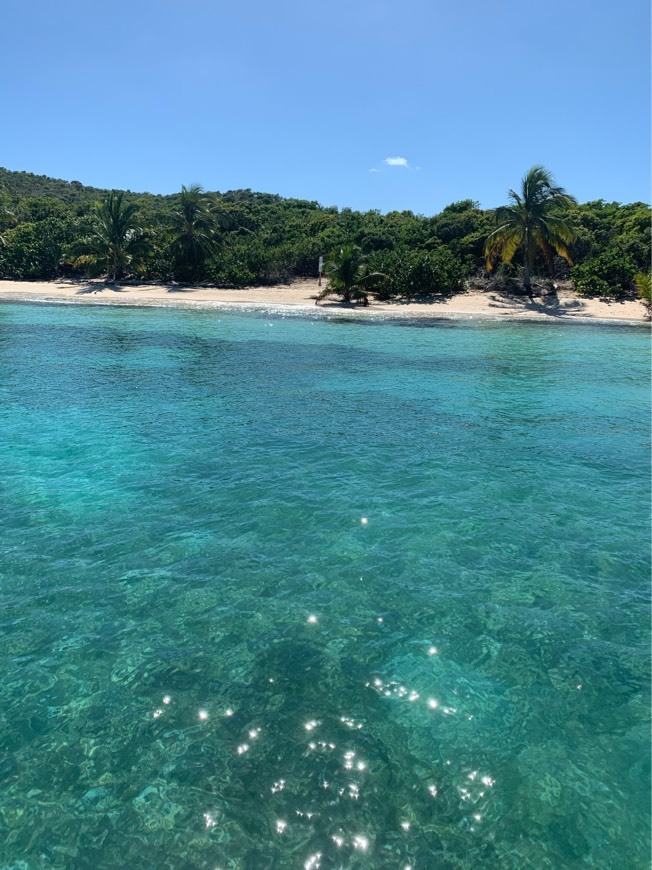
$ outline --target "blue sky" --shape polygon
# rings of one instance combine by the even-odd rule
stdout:
[[[176,0],[3,0],[1,67],[0,165],[99,186],[165,193],[196,182],[211,190],[246,188],[359,209],[404,210],[433,215],[451,202],[471,197],[487,208],[501,204],[529,167],[540,162],[580,201],[602,198],[624,202],[650,199],[650,16],[648,0],[553,0],[544,4],[498,0],[492,4],[473,0],[334,0],[321,4],[303,0]]]

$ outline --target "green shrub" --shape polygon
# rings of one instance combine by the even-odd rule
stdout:
[[[388,279],[384,290],[379,294],[383,298],[390,296],[401,296],[409,298],[429,296],[435,294],[449,295],[463,289],[464,268],[460,260],[444,246],[432,251],[407,251],[379,252],[369,257],[370,270],[386,273]]]
[[[210,281],[219,286],[230,285],[241,286],[256,284],[256,275],[250,270],[245,262],[233,251],[229,250],[221,253],[210,260],[207,266],[207,274]]]
[[[9,277],[20,279],[47,279],[55,277],[58,273],[64,245],[70,236],[69,227],[55,218],[50,217],[36,223],[24,223],[4,232],[3,261],[3,273]]]
[[[575,284],[576,292],[582,295],[591,296],[610,296],[619,297],[631,291],[633,279],[636,270],[631,260],[618,249],[610,248],[600,255],[572,268],[571,277]]]

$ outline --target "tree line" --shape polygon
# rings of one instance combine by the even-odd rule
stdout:
[[[599,200],[579,205],[542,167],[532,167],[519,188],[508,192],[509,205],[485,211],[471,198],[452,203],[433,216],[402,212],[357,211],[245,190],[212,193],[191,185],[169,196],[103,190],[31,174],[0,169],[0,278],[43,279],[104,276],[112,280],[167,281],[224,286],[282,283],[300,277],[316,277],[319,257],[324,255],[346,293],[371,290],[382,296],[417,297],[460,292],[469,282],[478,286],[532,291],[532,276],[571,281],[579,294],[614,297],[632,294],[650,271],[650,207],[645,203],[619,204]],[[340,262],[346,251],[349,264]]]

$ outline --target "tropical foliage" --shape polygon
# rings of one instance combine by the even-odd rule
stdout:
[[[315,298],[317,303],[329,295],[339,295],[346,304],[358,300],[367,306],[368,302],[368,295],[372,282],[382,281],[386,276],[378,272],[369,272],[360,247],[352,245],[346,245],[325,264],[325,271],[329,278],[326,288]]]
[[[461,199],[432,216],[403,212],[357,211],[245,190],[217,193],[189,187],[169,196],[105,191],[59,180],[0,169],[0,277],[32,279],[92,275],[162,281],[207,282],[219,286],[277,283],[300,277],[316,277],[319,256],[334,262],[346,246],[359,248],[368,273],[379,272],[386,276],[380,284],[361,282],[361,290],[386,297],[428,297],[459,292],[469,282],[490,283],[485,270],[485,241],[503,224],[495,222],[498,212],[482,210],[473,199]],[[635,294],[634,275],[650,271],[650,208],[644,203],[623,204],[600,201],[580,204],[569,201],[563,215],[564,226],[572,231],[574,242],[562,241],[561,257],[552,243],[529,247],[528,266],[531,275],[544,275],[552,265],[558,280],[572,280],[580,292],[612,296]],[[510,262],[501,262],[504,248],[491,257],[492,280],[499,288],[523,279],[524,251],[517,243]],[[570,268],[564,250],[575,265]]]
[[[634,277],[634,281],[637,293],[639,297],[650,311],[652,307],[652,272],[646,273],[637,273]]]
[[[105,274],[111,281],[118,281],[124,278],[130,268],[138,268],[139,260],[147,253],[148,245],[141,227],[136,217],[138,209],[136,205],[125,202],[124,193],[112,191],[103,202],[96,204],[92,217],[90,233],[79,242],[71,246],[73,257],[72,264],[77,267],[83,267],[92,275]]]
[[[624,253],[611,247],[593,259],[574,267],[571,271],[576,291],[582,295],[607,297],[612,296],[619,297],[627,293],[631,288],[636,270],[634,265]]]
[[[189,281],[201,279],[207,259],[218,250],[220,243],[216,234],[216,220],[210,209],[209,203],[199,184],[187,188],[183,185],[177,206],[169,217],[173,235],[171,245],[175,274],[180,280]]]
[[[555,254],[561,256],[567,263],[572,264],[570,245],[575,239],[575,233],[567,217],[568,208],[576,201],[563,188],[556,186],[550,173],[541,166],[533,166],[522,179],[520,192],[508,190],[510,205],[499,207],[494,214],[498,225],[488,237],[485,247],[486,269],[491,271],[497,258],[509,264],[518,252],[522,253],[524,270],[523,282],[526,292],[531,295],[531,276],[537,252],[541,253],[549,270],[553,271]]]

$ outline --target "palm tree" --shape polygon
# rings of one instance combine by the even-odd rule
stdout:
[[[645,273],[639,272],[634,277],[634,282],[637,292],[637,294],[647,309],[648,313],[652,313],[652,272]]]
[[[110,281],[120,281],[126,274],[129,267],[135,264],[148,248],[142,229],[136,219],[137,205],[124,203],[124,192],[112,191],[102,203],[95,203],[91,232],[84,240],[73,246],[74,266],[83,266],[92,274],[105,274]]]
[[[6,230],[16,226],[18,223],[18,219],[16,213],[8,208],[4,207],[0,207],[0,223],[4,225],[0,234],[0,245],[4,246],[6,245],[6,241],[2,233]]]
[[[368,304],[368,297],[365,285],[379,278],[384,279],[385,275],[378,272],[368,273],[361,249],[356,246],[348,244],[341,249],[339,255],[334,255],[325,265],[325,271],[329,278],[327,286],[316,298],[316,304],[327,296],[332,294],[341,295],[344,302],[349,303],[355,299],[361,300],[364,306]]]
[[[508,193],[511,204],[497,208],[495,215],[498,226],[488,237],[485,246],[486,269],[491,272],[496,256],[509,264],[518,251],[522,251],[524,266],[524,286],[528,296],[532,296],[531,275],[537,250],[541,251],[548,266],[552,270],[554,253],[560,255],[572,266],[572,261],[568,246],[575,239],[575,233],[566,220],[564,212],[576,200],[562,188],[555,185],[553,177],[544,167],[536,165],[529,170],[522,181],[520,194],[510,188]]]
[[[200,276],[202,268],[207,258],[221,246],[215,231],[216,222],[207,204],[207,198],[199,184],[188,188],[182,186],[178,208],[170,217],[174,235],[172,246],[175,259],[177,275],[183,279],[192,280]]]

